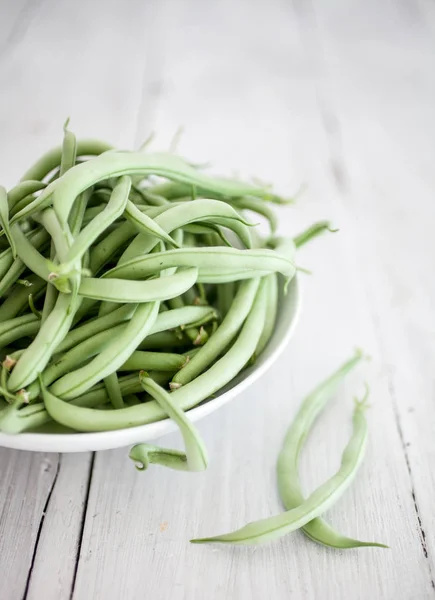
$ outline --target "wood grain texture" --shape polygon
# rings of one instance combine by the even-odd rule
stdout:
[[[25,32],[0,65],[3,79],[10,82],[0,100],[0,153],[0,177],[11,184],[34,155],[59,139],[60,126],[68,113],[78,135],[99,135],[124,146],[138,145],[155,128],[160,147],[166,148],[180,124],[186,127],[179,151],[195,160],[210,159],[217,171],[228,173],[236,166],[245,177],[254,173],[290,195],[303,183],[309,184],[296,209],[281,209],[281,233],[294,234],[317,218],[330,218],[341,232],[322,238],[301,252],[300,263],[315,273],[303,280],[304,307],[300,325],[288,349],[261,382],[200,425],[212,462],[206,474],[181,474],[154,468],[143,474],[135,472],[124,450],[99,453],[89,476],[89,456],[63,457],[57,478],[43,471],[45,456],[1,451],[0,524],[0,571],[12,574],[0,583],[0,599],[47,598],[48,581],[54,598],[72,596],[73,600],[170,599],[357,598],[427,599],[435,597],[434,436],[435,288],[431,270],[435,248],[432,232],[435,149],[435,12],[432,2],[407,0],[302,2],[247,0],[116,2],[71,3],[45,0],[29,20]],[[304,487],[311,490],[335,469],[350,430],[351,398],[367,379],[371,386],[370,443],[366,460],[353,487],[326,517],[345,534],[387,542],[392,548],[337,552],[316,546],[297,532],[274,544],[256,548],[192,547],[189,537],[220,533],[280,510],[274,468],[281,440],[301,398],[359,345],[366,349],[373,359],[345,383],[329,411],[319,421],[302,460]],[[166,445],[179,445],[178,435],[164,439]],[[47,503],[43,527],[37,532]],[[82,506],[89,486],[86,511]]]
[[[39,600],[44,589],[44,600],[69,600],[73,586],[86,509],[92,465],[92,453],[70,454],[59,455],[58,468],[55,485],[53,484],[50,498],[45,510],[45,517],[40,533],[32,567],[28,575],[27,600]],[[51,585],[47,585],[47,573]]]

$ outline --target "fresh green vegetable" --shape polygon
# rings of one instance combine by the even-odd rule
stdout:
[[[274,194],[268,187],[210,176],[173,153],[150,154],[144,147],[138,152],[117,151],[103,141],[77,140],[65,122],[63,144],[46,153],[27,170],[20,182],[8,191],[0,186],[0,320],[0,347],[3,359],[0,387],[0,431],[11,433],[34,431],[53,420],[78,432],[107,431],[147,424],[170,417],[177,425],[184,439],[185,452],[139,443],[129,453],[142,469],[153,463],[185,471],[205,470],[208,460],[206,450],[186,411],[211,398],[263,352],[275,330],[279,304],[297,270],[297,250],[307,242],[332,227],[326,221],[318,222],[293,238],[262,237],[244,212],[265,218],[274,237],[279,224],[272,205],[292,202]],[[340,379],[359,360],[357,356],[307,398],[290,429],[278,463],[279,487],[288,512],[214,540],[242,543],[272,539],[301,526],[314,541],[336,547],[351,547],[368,544],[340,536],[321,520],[319,515],[340,496],[349,484],[363,456],[367,431],[361,403],[354,415],[354,435],[343,455],[342,467],[335,477],[304,501],[298,478],[298,455],[311,425]]]
[[[361,401],[356,401],[353,419],[353,434],[343,453],[340,468],[335,475],[319,487],[301,504],[295,508],[281,514],[250,523],[234,532],[213,537],[190,540],[194,543],[207,543],[211,542],[250,545],[275,540],[304,526],[319,516],[334,504],[348,487],[353,479],[363,459],[367,438],[367,425],[364,413],[366,406],[366,397]]]

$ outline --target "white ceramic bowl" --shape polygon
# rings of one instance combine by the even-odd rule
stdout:
[[[91,433],[61,434],[27,433],[13,435],[0,433],[0,446],[23,450],[51,452],[76,452],[102,450],[124,447],[131,444],[148,441],[173,431],[178,427],[169,418],[161,421],[132,428],[113,431]],[[196,421],[216,410],[244,391],[262,375],[263,375],[281,353],[287,344],[294,330],[299,315],[301,302],[298,280],[295,276],[289,287],[286,297],[281,295],[276,328],[272,338],[265,350],[254,365],[241,373],[213,399],[199,406],[188,411],[188,416],[192,421]]]

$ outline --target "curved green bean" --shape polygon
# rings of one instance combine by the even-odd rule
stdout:
[[[3,186],[0,186],[0,224],[11,248],[13,258],[15,259],[17,255],[16,247],[14,238],[12,236],[9,223],[9,211],[8,196],[6,190]]]
[[[104,384],[113,407],[113,408],[118,409],[122,408],[125,406],[117,374],[118,373],[114,372],[104,378]]]
[[[28,302],[29,289],[23,286],[16,283],[0,307],[0,322],[6,321],[13,318],[19,314],[25,306],[27,308]],[[35,300],[41,292],[42,293],[46,286],[46,282],[35,275],[31,275],[27,279],[31,284],[31,292]]]
[[[133,224],[138,231],[145,234],[154,236],[176,247],[180,247],[178,245],[165,230],[156,223],[152,218],[142,211],[132,202],[128,201],[125,211],[125,215],[129,222]]]
[[[293,509],[302,504],[305,500],[301,490],[298,468],[299,456],[305,441],[315,420],[344,377],[363,359],[363,353],[359,350],[356,354],[306,397],[287,432],[277,463],[277,471],[279,492],[284,505],[287,510]],[[332,529],[322,518],[318,517],[303,526],[303,531],[310,539],[326,546],[338,548],[352,548],[366,546],[377,546],[384,547],[382,543],[364,542],[344,536]]]
[[[179,371],[187,361],[185,356],[178,354],[163,352],[138,351],[133,352],[130,356],[118,369],[118,371],[140,371],[145,370],[172,371]]]
[[[251,279],[242,283],[236,295],[229,311],[213,336],[209,339],[208,343],[201,348],[182,369],[177,372],[172,381],[177,384],[184,385],[190,382],[207,368],[218,356],[224,352],[242,326],[252,308],[258,289],[260,283],[260,279]]]
[[[46,206],[51,200],[61,222],[66,224],[74,199],[84,190],[98,182],[110,177],[139,174],[153,174],[184,182],[231,197],[250,195],[267,198],[270,194],[267,190],[235,181],[213,178],[193,168],[180,158],[172,155],[164,154],[147,154],[131,152],[107,152],[92,161],[77,165],[65,173],[63,177],[51,183],[33,203],[14,217],[16,221]]]
[[[74,166],[76,162],[77,144],[75,135],[70,131],[68,130],[69,120],[68,118],[64,125],[64,137],[62,147],[60,165],[59,177],[62,177],[68,170]]]
[[[334,233],[338,231],[337,229],[333,229],[329,221],[321,221],[314,224],[300,234],[294,237],[294,242],[297,249],[316,237],[327,231]]]
[[[123,263],[106,272],[103,278],[140,279],[170,267],[197,267],[200,272],[216,269],[221,270],[253,270],[279,272],[288,277],[293,277],[296,270],[294,263],[285,256],[274,250],[265,249],[251,250],[242,250],[220,246],[214,247],[208,247],[184,248],[140,256]]]
[[[9,210],[12,212],[16,205],[24,199],[41,190],[45,188],[46,184],[40,181],[29,180],[27,181],[23,181],[19,183],[8,191],[8,196]]]
[[[62,146],[59,146],[47,152],[27,170],[21,178],[20,182],[26,182],[30,180],[42,181],[50,172],[61,164],[62,150]],[[91,139],[77,140],[76,156],[89,156],[98,155],[112,149],[112,146],[103,141]]]
[[[140,461],[139,470],[146,469],[150,461],[152,462],[173,468],[179,468],[180,464],[186,465],[186,469],[190,471],[202,471],[206,469],[208,464],[208,458],[205,446],[198,432],[177,403],[173,401],[172,396],[152,380],[147,373],[140,373],[140,379],[143,389],[150,394],[159,405],[178,426],[182,435],[185,447],[185,460],[180,460],[168,462],[166,450],[164,455],[156,451],[155,447],[151,447],[153,453],[150,458],[149,447],[147,444],[141,444],[134,446],[130,452],[130,457],[137,462]],[[164,458],[162,462],[162,455]]]
[[[0,349],[10,344],[23,337],[33,337],[39,330],[40,326],[40,322],[33,313],[12,319],[3,324],[2,325],[0,335]],[[6,330],[5,325],[9,325]]]
[[[106,229],[115,220],[123,213],[128,202],[128,197],[131,186],[131,181],[129,177],[123,176],[119,181],[115,187],[104,210],[100,214],[97,220],[95,219],[82,229],[69,248],[65,257],[61,259],[61,264],[57,269],[60,274],[69,273],[72,268],[72,264],[81,259],[91,245]]]
[[[195,283],[199,271],[195,268],[187,268],[173,275],[168,276],[163,279],[152,279],[144,281],[139,281],[116,279],[107,279],[83,278],[80,285],[79,292],[81,296],[94,299],[119,303],[137,303],[150,302],[158,300],[165,300],[179,295],[183,293]]]
[[[278,289],[278,280],[276,274],[272,274],[267,277],[267,284],[268,308],[267,317],[265,321],[264,327],[254,354],[254,359],[260,355],[267,345],[272,335],[275,328],[276,321],[278,310],[278,302],[279,298]]]
[[[232,228],[239,237],[246,247],[250,247],[251,243],[248,226],[242,219],[240,215],[230,206],[224,202],[216,200],[197,200],[186,211],[186,205],[182,203],[174,205],[155,217],[155,222],[165,231],[169,233],[176,229],[197,221],[210,221],[214,224],[222,223],[222,219],[224,219],[224,227]],[[157,241],[154,236],[143,234],[138,234],[124,252],[120,259],[119,263],[125,262],[140,255],[146,254],[152,250],[157,243]]]
[[[249,523],[240,529],[230,533],[212,537],[191,540],[192,543],[231,543],[240,545],[257,544],[273,540],[292,532],[304,526],[330,508],[341,496],[351,483],[363,459],[367,440],[367,424],[364,414],[365,400],[356,403],[353,418],[353,434],[343,452],[340,468],[336,474],[319,487],[301,504],[297,507],[281,514]]]

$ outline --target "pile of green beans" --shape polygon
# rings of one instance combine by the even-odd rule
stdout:
[[[0,186],[0,331],[1,369],[0,431],[11,433],[49,431],[52,420],[68,431],[86,432],[105,431],[146,424],[169,417],[177,421],[181,430],[190,430],[182,413],[213,396],[261,353],[274,331],[279,285],[286,285],[296,274],[295,249],[330,227],[320,221],[293,239],[277,238],[273,203],[288,203],[265,187],[209,175],[172,153],[122,152],[99,140],[78,140],[65,123],[63,143],[38,159],[10,191]],[[192,438],[184,465],[206,468],[205,452],[192,459]],[[142,448],[143,464],[170,459]],[[265,220],[270,232],[262,238],[254,225],[258,218]]]
[[[290,203],[268,189],[239,181],[209,176],[174,154],[118,151],[99,140],[77,140],[65,123],[63,144],[41,156],[10,191],[0,186],[0,431],[11,434],[50,431],[51,426],[66,432],[99,432],[139,426],[170,417],[177,425],[184,440],[184,452],[141,443],[134,446],[129,455],[141,471],[153,463],[182,471],[203,471],[208,465],[206,446],[185,411],[211,398],[263,352],[275,329],[280,285],[285,292],[296,271],[296,250],[329,228],[328,222],[318,222],[292,238],[276,237],[277,221],[272,205]],[[340,470],[305,500],[298,476],[298,456],[313,422],[340,381],[362,358],[359,352],[307,397],[288,432],[278,462],[278,487],[287,512],[252,523],[230,534],[195,540],[191,542],[260,543],[301,528],[312,541],[338,549],[383,545],[358,541],[335,531],[320,517],[346,490],[363,458],[367,435],[364,399],[356,403],[353,434],[343,454]],[[259,217],[264,219],[270,232],[264,237],[254,227]]]

